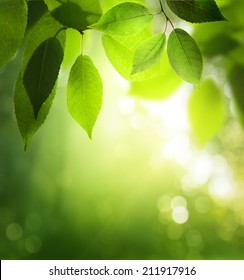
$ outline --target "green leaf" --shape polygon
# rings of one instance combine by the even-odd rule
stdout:
[[[105,33],[111,35],[127,36],[139,33],[146,28],[153,18],[153,17],[150,13],[147,8],[140,4],[135,3],[131,2],[125,2],[113,7],[109,10],[102,16],[98,22],[90,26],[90,28],[96,29]]]
[[[98,21],[101,15],[85,11],[81,9],[80,5],[76,3],[68,2],[61,5],[55,9],[51,12],[51,15],[62,24],[65,26],[79,30],[84,30],[88,27],[87,26],[93,23]]]
[[[51,93],[54,86],[58,77],[59,71],[63,58],[63,49],[58,39],[54,37],[46,40],[36,49],[27,65],[23,78],[24,84],[31,102],[34,112],[35,119],[37,118],[39,111],[43,104]]]
[[[123,78],[132,81],[141,81],[149,78],[158,74],[159,69],[160,71],[160,66],[156,65],[156,66],[143,72],[140,72],[132,75],[133,61],[134,54],[139,44],[151,36],[149,32],[144,31],[136,35],[130,36],[115,36],[103,35],[102,40],[104,49],[109,60],[113,66]]]
[[[228,75],[228,80],[230,84],[235,105],[236,105],[237,113],[238,116],[243,124],[244,124],[244,65],[238,64],[233,64],[230,69]]]
[[[139,45],[136,50],[134,55],[133,62],[133,67],[132,74],[143,71],[153,66],[159,62],[161,58],[165,46],[166,38],[166,37],[164,33],[160,34],[158,34],[146,40]]]
[[[37,20],[40,20],[42,16],[48,12],[48,9],[45,3],[41,1],[29,1],[27,2],[28,6],[28,21],[27,28],[29,29],[39,21]]]
[[[26,42],[26,46],[24,54],[23,65],[21,70],[19,74],[17,82],[15,86],[14,97],[15,114],[17,119],[18,126],[24,143],[25,148],[27,148],[28,144],[33,136],[44,122],[50,110],[56,92],[55,87],[51,94],[43,105],[38,115],[37,119],[35,119],[33,109],[29,98],[23,83],[23,76],[27,65],[33,54],[39,45],[46,40],[54,36],[62,26],[49,15],[42,18],[33,28],[30,32],[28,38]],[[63,49],[65,44],[65,32],[63,31],[56,36],[59,41]]]
[[[214,81],[210,79],[207,79],[202,81],[199,87],[195,89],[190,97],[188,107],[188,114],[191,127],[200,145],[203,145],[216,134],[223,125],[225,117],[225,108],[223,98],[220,90],[217,86]]]
[[[175,72],[186,81],[192,83],[198,83],[201,78],[203,66],[203,61],[201,53],[196,43],[192,37],[185,31],[181,29],[176,29],[171,32],[168,42],[167,50],[170,63]]]
[[[1,32],[0,37],[0,67],[6,64],[13,56],[17,50],[21,43],[24,36],[25,31],[27,23],[27,5],[25,0],[1,0],[0,5],[0,28]]]
[[[135,81],[131,83],[129,94],[133,96],[150,100],[159,100],[167,98],[173,94],[180,85],[182,83],[182,79],[175,73],[169,63],[168,58],[166,52],[162,57],[161,68],[158,75],[150,78],[143,81]]]
[[[33,109],[24,86],[22,79],[21,74],[20,74],[17,80],[15,87],[14,103],[15,107],[15,113],[17,120],[19,128],[24,144],[24,149],[26,150],[30,140],[36,132],[44,122],[50,110],[56,91],[56,87],[52,92],[45,103],[43,105],[40,110],[37,118],[35,118],[33,113]]]
[[[194,23],[210,22],[226,20],[219,10],[217,5],[214,0],[167,0],[168,5],[173,12],[179,17],[187,21]]]
[[[70,0],[66,1],[54,0],[44,0],[47,5],[49,10],[54,13],[55,18],[63,24],[71,27],[80,29],[85,28],[87,27],[86,23],[91,24],[95,23],[100,17],[102,13],[101,7],[99,1],[97,0]],[[82,12],[82,17],[85,15],[85,18],[75,18],[75,17]],[[78,10],[79,11],[74,11],[75,6]],[[81,22],[82,26],[78,26]],[[76,7],[79,6],[79,8]]]
[[[92,138],[92,132],[94,125],[96,121],[101,108],[102,102],[102,82],[99,74],[91,59],[87,56],[80,55],[75,62],[71,69],[69,78],[68,82],[67,93],[67,101],[68,109],[72,117],[78,122],[81,127],[85,129],[90,138]]]

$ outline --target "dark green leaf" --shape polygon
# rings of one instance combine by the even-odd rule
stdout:
[[[188,110],[189,120],[193,131],[200,145],[204,144],[216,134],[223,125],[225,117],[225,108],[223,98],[220,90],[212,79],[208,79],[202,81],[199,87],[195,89],[191,96],[190,95]]]
[[[166,37],[164,33],[160,34],[158,34],[142,42],[137,48],[134,55],[133,60],[133,67],[132,74],[143,71],[153,66],[159,62],[161,58],[165,46],[166,38]]]
[[[83,30],[87,28],[87,26],[93,23],[98,21],[100,17],[100,14],[96,14],[89,12],[87,12],[81,9],[80,5],[70,2],[68,2],[61,5],[55,9],[51,12],[51,15],[62,24],[65,26],[76,29],[81,30]]]
[[[234,100],[237,109],[237,113],[241,121],[244,123],[244,65],[235,64],[234,63],[229,71],[228,78],[231,87]]]
[[[98,22],[90,26],[90,27],[101,31],[105,33],[110,35],[114,35],[127,36],[139,33],[147,27],[150,22],[153,18],[153,17],[149,12],[146,7],[140,4],[129,2],[125,2],[113,7],[104,14]]]
[[[168,42],[168,46],[167,49],[169,60],[173,69],[174,69],[176,73],[186,81],[192,83],[198,83],[201,77],[202,73],[203,65],[203,61],[201,53],[196,43],[192,37],[185,31],[181,29],[176,29],[171,32]]]
[[[224,16],[223,16],[219,10],[217,5],[214,0],[167,0],[168,5],[173,12],[179,17],[187,21],[194,23],[208,22],[225,20]]]
[[[93,127],[96,121],[101,108],[102,102],[102,82],[99,74],[90,57],[86,56],[80,55],[72,66],[68,82],[67,93],[67,101],[68,109],[72,117],[79,123],[81,127],[85,129],[90,138],[92,137],[92,133]]]
[[[64,6],[64,8],[60,8],[57,13],[55,12],[57,16],[57,18],[61,23],[65,23],[64,25],[70,26],[70,24],[76,25],[80,22],[78,21],[83,22],[83,25],[86,21],[90,24],[97,22],[98,18],[101,16],[102,12],[99,1],[97,0],[68,0],[63,1],[57,0],[44,0],[48,7],[51,12],[59,7]],[[85,15],[86,13],[86,17],[89,13],[90,17],[89,15],[86,19],[75,18],[71,18],[73,12],[77,17],[78,13],[74,11],[74,7],[75,7],[79,6],[79,14],[81,10]],[[66,13],[67,17],[66,19],[65,16],[65,10],[67,9]]]
[[[51,94],[43,105],[38,115],[37,119],[35,119],[33,109],[23,83],[23,75],[26,67],[33,54],[38,46],[43,42],[49,38],[54,36],[62,26],[49,15],[42,17],[30,32],[27,40],[24,55],[23,65],[20,73],[15,87],[14,98],[15,112],[19,129],[26,149],[28,144],[32,137],[44,122],[48,114],[52,104],[52,102],[56,92],[54,88]],[[56,36],[62,46],[64,49],[65,41],[65,32],[63,31]]]
[[[33,107],[34,113],[36,119],[39,111],[43,104],[51,93],[54,86],[58,77],[60,66],[62,62],[63,58],[63,50],[59,41],[57,38],[53,37],[46,40],[36,49],[31,58],[26,68],[23,79],[25,87]]]
[[[24,36],[25,31],[27,23],[27,5],[25,0],[1,0],[0,3],[0,67],[7,63],[12,57],[15,53],[20,45]]]
[[[28,28],[30,28],[35,24],[36,24],[39,19],[40,21],[40,19],[44,14],[48,12],[48,9],[46,5],[43,1],[29,1],[27,2],[28,6]]]

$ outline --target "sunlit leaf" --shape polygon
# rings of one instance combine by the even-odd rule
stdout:
[[[72,66],[68,82],[67,93],[67,101],[68,109],[72,117],[79,123],[81,127],[85,129],[90,138],[92,137],[92,133],[93,127],[96,121],[101,108],[102,102],[102,82],[99,74],[91,59],[87,56],[80,55]]]
[[[150,33],[145,31],[133,36],[115,36],[103,35],[102,40],[104,49],[109,60],[113,66],[123,78],[132,81],[141,81],[149,78],[158,74],[160,67],[157,65],[152,68],[142,72],[136,73],[132,75],[133,63],[133,59],[135,51],[140,43],[147,39],[150,35]]]
[[[133,96],[150,100],[159,100],[167,98],[173,94],[180,85],[182,83],[182,79],[175,73],[169,63],[166,53],[165,53],[162,58],[161,68],[158,75],[154,77],[147,79],[143,81],[137,81],[131,82],[129,94]]]
[[[188,110],[189,119],[191,127],[200,145],[203,145],[217,133],[224,124],[225,114],[225,108],[222,93],[213,80],[207,79],[202,81],[199,87],[195,89],[191,96],[190,95]]]
[[[25,149],[33,136],[40,127],[45,120],[48,114],[52,104],[53,99],[55,95],[55,87],[51,94],[40,110],[37,119],[35,119],[33,109],[29,98],[24,86],[23,82],[23,78],[24,72],[29,61],[38,46],[43,42],[49,38],[53,37],[58,31],[62,26],[50,16],[48,15],[42,18],[34,27],[31,31],[27,40],[24,55],[23,65],[20,73],[15,87],[14,98],[15,113],[17,120],[18,126],[24,143]],[[62,47],[64,48],[65,40],[65,35],[64,31],[58,34],[57,37],[60,42]]]
[[[125,2],[113,7],[104,14],[97,23],[90,26],[90,27],[101,31],[105,33],[110,35],[114,35],[127,36],[139,33],[147,27],[150,22],[153,18],[153,17],[149,12],[145,6],[136,3],[130,2]]]
[[[224,16],[222,15],[217,6],[214,0],[167,0],[168,5],[173,12],[178,16],[183,19],[190,22],[195,23],[208,22],[225,20]]]
[[[24,36],[25,31],[27,23],[27,5],[25,0],[5,0],[0,2],[0,67],[7,63],[12,57],[15,53],[20,45]]]
[[[63,50],[59,41],[54,37],[46,40],[36,49],[27,65],[23,78],[24,84],[31,102],[34,112],[35,119],[37,117],[39,111],[43,104],[51,93],[54,86],[58,77],[60,66],[62,62],[63,58]]]
[[[168,42],[168,46],[167,49],[169,60],[173,69],[174,69],[176,73],[186,81],[192,83],[198,83],[201,78],[203,66],[203,61],[201,53],[196,43],[192,37],[185,31],[181,29],[176,29],[171,32]]]
[[[98,21],[100,17],[100,14],[97,14],[85,11],[81,9],[80,5],[71,2],[67,2],[59,6],[51,12],[51,15],[62,24],[65,26],[76,29],[81,30],[83,30],[87,28],[87,26],[93,23]]]
[[[143,71],[151,67],[159,62],[161,58],[165,46],[166,38],[166,37],[164,33],[160,34],[158,34],[146,40],[139,45],[136,50],[133,59],[133,67],[132,74]]]

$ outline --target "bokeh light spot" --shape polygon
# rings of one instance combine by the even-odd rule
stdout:
[[[187,206],[187,202],[185,198],[181,196],[175,196],[171,201],[171,208],[172,210],[178,206],[182,206],[186,208]]]
[[[39,237],[35,235],[32,235],[28,237],[25,242],[25,247],[27,251],[28,252],[32,254],[37,253],[40,249],[42,245],[42,243]]]
[[[175,222],[179,224],[181,224],[185,223],[188,219],[188,213],[187,209],[183,206],[178,206],[174,208],[172,213],[172,217]]]
[[[6,229],[6,235],[8,239],[12,241],[16,241],[20,239],[21,239],[23,232],[22,228],[19,224],[15,223],[12,223],[8,225]]]

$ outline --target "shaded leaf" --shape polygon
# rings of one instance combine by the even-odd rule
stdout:
[[[228,78],[232,91],[232,93],[235,105],[236,105],[237,113],[243,124],[244,122],[244,65],[237,64],[233,64],[230,69],[228,74]]]
[[[28,6],[28,29],[30,28],[40,20],[42,16],[48,12],[48,9],[45,3],[41,1],[29,1],[27,2]]]
[[[133,59],[133,67],[132,74],[143,71],[153,66],[159,62],[161,58],[165,46],[166,38],[166,37],[164,33],[160,34],[158,34],[146,40],[139,45],[136,50]]]
[[[85,11],[81,9],[80,5],[76,3],[68,2],[61,5],[54,9],[51,13],[52,16],[62,24],[65,26],[79,30],[84,30],[88,27],[87,26],[93,23],[98,21],[100,17],[100,14],[97,14]]]
[[[24,36],[25,31],[27,23],[27,5],[25,0],[5,0],[0,2],[0,43],[0,67],[7,63],[13,56],[17,50],[21,43]]]
[[[188,114],[191,127],[200,145],[203,145],[217,133],[224,123],[225,115],[225,108],[223,98],[220,90],[212,79],[207,79],[202,81],[199,87],[195,89],[190,97],[188,107]]]
[[[68,82],[67,93],[67,101],[68,109],[72,117],[78,122],[81,127],[85,129],[90,138],[92,137],[92,133],[93,127],[96,121],[101,108],[102,102],[102,82],[99,74],[91,59],[87,56],[80,55],[75,62],[71,69],[69,78]]]
[[[62,26],[49,15],[42,18],[33,28],[30,32],[27,40],[24,55],[23,65],[16,84],[14,94],[14,99],[15,113],[18,125],[24,144],[25,148],[27,147],[29,142],[33,136],[43,123],[45,120],[50,110],[55,93],[55,87],[51,94],[43,105],[38,115],[37,119],[35,119],[33,109],[23,83],[23,77],[25,69],[30,59],[38,46],[43,42],[49,38],[54,36]],[[63,31],[56,36],[60,43],[63,49],[64,48],[65,40],[65,32]]]
[[[48,8],[51,12],[59,7],[63,6],[67,8],[67,19],[63,18],[65,17],[65,9],[61,8],[58,10],[57,17],[58,17],[60,22],[72,23],[76,25],[78,21],[83,21],[83,19],[79,19],[71,18],[73,12],[77,15],[77,14],[73,9],[77,5],[78,7],[79,5],[79,11],[82,11],[82,13],[86,13],[94,16],[90,16],[85,19],[89,22],[90,25],[98,21],[96,20],[101,16],[102,12],[100,4],[98,0],[70,0],[66,1],[54,0],[45,0],[43,1],[47,4]]]
[[[98,22],[90,26],[90,28],[96,29],[101,31],[107,34],[112,35],[127,36],[140,33],[141,31],[145,29],[153,18],[153,17],[149,12],[147,8],[140,4],[135,3],[131,2],[127,2],[119,4],[113,7],[104,14],[103,15]]]
[[[225,20],[224,16],[223,16],[218,8],[218,7],[214,0],[167,0],[168,5],[173,12],[179,17],[187,21],[194,23],[208,22]]]
[[[171,32],[168,42],[168,46],[167,49],[169,60],[173,69],[174,69],[176,73],[186,81],[192,83],[198,83],[201,78],[203,66],[203,61],[201,53],[196,43],[192,37],[185,31],[181,29],[176,29]]]
[[[37,118],[39,111],[43,104],[51,93],[54,86],[58,77],[60,66],[62,62],[63,58],[63,50],[59,41],[54,37],[46,40],[36,49],[26,67],[25,72],[23,77],[24,85],[26,89],[34,111],[35,118]]]

